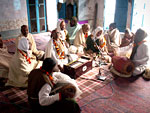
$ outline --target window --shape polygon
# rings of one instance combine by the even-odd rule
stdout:
[[[57,5],[58,9],[58,18],[69,19],[70,19],[74,16],[78,17],[77,16],[77,6],[75,2],[73,5],[70,3],[69,4],[65,3],[59,3],[59,1]]]
[[[27,0],[27,6],[28,16],[29,32],[34,33],[38,33],[47,31],[47,27],[46,16],[46,5],[45,0]]]

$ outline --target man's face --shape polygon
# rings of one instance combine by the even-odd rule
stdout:
[[[83,33],[88,33],[90,29],[88,26],[84,26],[83,29],[82,27]]]
[[[60,32],[58,30],[54,30],[56,31],[52,32],[52,37],[57,40],[59,37],[60,39]]]
[[[101,31],[97,32],[96,36],[99,37],[102,33],[102,29]]]
[[[26,38],[29,32],[28,31],[28,27],[26,26],[21,29],[21,32]]]
[[[61,30],[64,30],[66,25],[65,26],[65,22],[63,20],[60,25]]]
[[[72,27],[76,25],[76,24],[75,20],[71,20],[70,23],[71,28]]]

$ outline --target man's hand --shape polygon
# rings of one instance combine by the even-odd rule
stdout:
[[[62,73],[63,71],[64,73],[64,68],[62,68],[59,64],[58,67]]]

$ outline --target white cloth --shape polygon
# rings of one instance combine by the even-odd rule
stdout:
[[[103,33],[103,28],[99,26],[92,32],[92,34],[94,38],[93,40],[96,41],[98,39],[100,39],[101,35],[98,37],[97,38],[97,33],[100,31],[102,31],[102,35]]]
[[[63,67],[63,65],[68,63],[68,59],[67,58],[63,59],[59,59],[59,57],[56,51],[56,49],[53,43],[53,39],[51,38],[46,47],[45,54],[45,58],[53,58],[51,59],[55,60],[56,63],[62,67]],[[65,45],[66,44],[62,44],[64,45],[64,50],[66,56],[68,54],[68,50]],[[64,43],[64,42],[63,41],[63,43]]]
[[[118,48],[115,49],[116,53],[116,56],[124,56],[130,58],[132,51],[133,47],[133,43],[131,43],[127,46]]]
[[[26,52],[28,54],[26,55],[30,57],[31,52],[30,54],[29,50],[29,40],[28,42],[27,38],[23,37],[19,40],[18,46],[18,50],[19,49]]]
[[[133,73],[134,76],[140,74],[148,67],[150,67],[150,45],[149,44],[150,42],[148,38],[149,38],[148,36],[145,40],[147,41],[145,42],[140,45],[139,46],[137,49],[136,53],[133,59],[133,61],[135,65],[135,69]]]
[[[44,53],[44,51],[41,51],[37,50],[35,41],[33,36],[31,35],[33,34],[28,33],[27,37],[26,37],[31,45],[31,50],[34,55],[33,55],[30,57],[36,59],[35,56],[39,59],[41,59],[43,57]],[[19,40],[24,37],[21,33],[16,39],[16,43],[15,41],[16,45],[17,48],[18,46]]]
[[[67,39],[66,38],[65,30],[61,30],[60,25],[64,20],[59,20],[57,23],[57,29],[61,34],[61,38],[63,41]]]
[[[22,50],[26,52],[29,50],[29,43],[27,39],[28,38],[22,37],[19,42],[18,45],[18,49]]]
[[[0,65],[0,77],[8,78],[6,77],[8,77],[9,65],[10,62],[13,56],[14,55],[9,54],[7,48],[8,47],[4,44],[3,43],[3,48],[0,48],[0,62],[1,60]]]
[[[22,87],[27,87],[28,83],[28,76],[31,71],[36,68],[38,68],[42,65],[42,61],[37,61],[36,57],[40,58],[39,59],[43,57],[44,52],[42,51],[38,51],[36,48],[36,46],[33,36],[29,33],[26,38],[30,42],[31,46],[31,50],[28,51],[29,54],[30,52],[30,61],[32,62],[29,62],[29,58],[27,58],[24,56],[25,55],[29,55],[25,52],[23,50],[21,54],[19,50],[18,49],[18,48],[16,50],[15,54],[11,60],[10,64],[9,65],[8,81],[7,82],[5,85],[7,86]],[[24,38],[22,34],[20,35],[16,38],[16,47],[17,47],[22,39],[23,38]],[[23,55],[22,54],[22,53],[25,54]]]
[[[121,42],[120,33],[118,29],[116,28],[108,32],[109,37],[110,39],[109,38],[111,44],[112,43],[113,43],[117,45],[118,46],[120,46]]]
[[[59,97],[59,93],[57,93],[53,95],[48,95],[50,94],[52,90],[51,86],[47,83],[41,88],[41,90],[39,92],[39,101],[40,105],[45,106],[49,105],[60,99]],[[77,84],[75,80],[70,78],[69,76],[60,72],[55,72],[51,75],[56,79],[57,79],[57,83],[70,83],[74,86],[76,87],[76,93],[74,98],[76,98],[82,94],[80,93],[82,93]]]
[[[74,45],[73,44],[74,40],[76,36],[76,33],[81,29],[81,25],[77,23],[77,25],[72,27],[71,28],[70,24],[68,24],[67,28],[69,36],[70,44]]]
[[[86,39],[84,34],[82,28],[77,32],[75,39],[74,40],[74,46],[77,47],[77,52],[80,53],[85,53],[83,51],[85,50],[83,50],[86,46]],[[88,32],[88,36],[92,33]]]

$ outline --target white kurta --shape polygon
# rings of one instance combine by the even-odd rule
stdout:
[[[28,83],[28,76],[30,72],[38,66],[38,67],[41,66],[42,63],[41,62],[37,62],[36,60],[31,58],[30,61],[31,59],[31,63],[29,63],[25,57],[17,50],[10,63],[9,71],[8,76],[8,80],[6,84],[6,86],[24,87],[27,87]],[[25,54],[24,51],[23,53]],[[32,56],[32,51],[31,54]]]
[[[77,32],[75,39],[74,40],[74,46],[79,47],[83,47],[83,49],[86,44],[86,41],[82,28]]]
[[[107,43],[107,47],[109,52],[114,52],[115,49],[119,47],[121,43],[121,39],[119,30],[116,28],[117,29],[113,29],[111,32],[110,30],[106,36]]]
[[[70,24],[68,24],[67,28],[69,36],[70,44],[73,44],[75,38],[77,33],[81,28],[81,25],[77,23],[77,25],[73,27],[70,26]]]
[[[9,62],[10,62],[13,56],[14,55],[9,54],[7,49],[6,45],[3,44],[3,48],[0,48],[0,76],[6,78],[8,77],[9,66]]]
[[[64,59],[59,59],[59,57],[56,51],[56,49],[53,43],[53,39],[51,38],[46,47],[45,54],[45,58],[52,58],[56,63],[62,67],[63,67],[63,65],[68,63],[68,58],[67,57]],[[62,44],[64,45],[64,50],[66,56],[68,54],[68,50],[65,45],[66,44]],[[59,43],[61,43],[60,41]]]
[[[84,34],[82,28],[76,33],[76,36],[74,40],[74,45],[77,49],[77,52],[80,53],[85,53],[83,52],[85,47],[86,47],[86,39]],[[90,32],[88,32],[88,37],[90,34]]]
[[[108,32],[109,37],[110,39],[110,43],[113,43],[117,45],[118,46],[120,46],[121,42],[121,39],[119,30],[116,28],[117,29],[113,29],[113,30]]]
[[[137,49],[136,53],[133,59],[133,61],[135,65],[135,69],[133,73],[134,76],[140,74],[148,67],[150,67],[150,44],[149,46],[150,42],[148,39],[149,37],[146,38],[147,41],[143,43],[140,45],[139,46]]]
[[[39,101],[40,105],[45,106],[53,104],[54,102],[59,100],[60,99],[59,94],[60,93],[57,93],[53,95],[48,95],[50,94],[52,90],[51,86],[47,83],[41,88],[41,91],[40,89],[38,96],[39,94]],[[69,76],[60,72],[55,72],[51,75],[53,75],[54,79],[57,79],[57,83],[55,84],[60,83],[69,83],[76,87],[76,91],[74,99],[75,98],[76,98],[82,94],[80,93],[82,93],[77,84],[75,80],[70,78]]]
[[[31,46],[31,50],[32,52],[35,56],[31,56],[31,57],[35,57],[36,56],[36,57],[40,58],[39,59],[43,57],[44,53],[43,51],[39,51],[37,50],[35,41],[32,35],[33,34],[28,33],[27,37],[26,37],[32,45]],[[18,47],[18,43],[21,38],[24,37],[21,33],[16,39],[16,43],[15,41],[16,45],[16,47]]]
[[[37,68],[40,66],[41,66],[41,61],[37,61],[36,57],[37,58],[39,58],[39,59],[43,57],[44,53],[43,51],[38,51],[36,48],[36,44],[32,35],[32,34],[29,33],[26,38],[27,38],[31,45],[30,55],[31,63],[30,65],[29,62],[28,63],[26,59],[18,50],[17,48],[15,54],[13,57],[10,63],[10,66],[8,76],[8,80],[6,84],[6,86],[25,87],[27,87],[28,81],[28,75],[32,69]],[[19,40],[23,38],[24,37],[22,34],[20,35],[16,38],[16,47],[18,47]],[[25,52],[24,54],[26,54]]]

